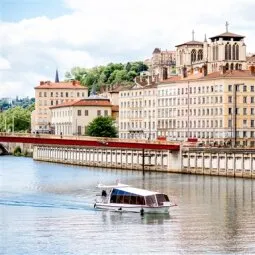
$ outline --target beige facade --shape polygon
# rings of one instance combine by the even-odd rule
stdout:
[[[88,89],[85,87],[80,85],[79,81],[63,82],[55,82],[55,83],[48,81],[45,82],[41,81],[39,86],[35,87],[35,110],[32,114],[32,121],[31,119],[32,127],[31,126],[32,132],[54,132],[52,128],[50,107],[69,101],[76,99],[82,99],[88,97]]]
[[[196,138],[205,143],[217,142],[217,144],[236,143],[236,145],[254,146],[255,136],[255,75],[248,71],[228,71],[225,73],[214,73],[210,75],[196,79],[187,79],[158,85],[158,113],[157,124],[159,136],[164,136],[169,140],[181,140],[185,141],[189,138]]]
[[[105,99],[91,99],[87,99],[77,100],[65,103],[61,105],[57,105],[50,108],[51,112],[51,122],[55,129],[55,134],[58,135],[62,134],[63,135],[85,135],[86,128],[90,122],[99,116],[112,116],[112,106],[109,100]]]
[[[120,109],[119,114],[119,137],[126,139],[128,138],[133,139],[141,139],[152,140],[156,139],[156,135],[157,131],[156,126],[156,120],[157,112],[156,114],[157,105],[157,87],[154,82],[151,82],[150,85],[141,85],[138,83],[131,88],[126,90],[121,91],[119,95],[119,105]]]
[[[155,85],[139,87],[135,85],[132,89],[120,92],[120,138],[148,138],[150,133],[150,139],[154,140],[159,137],[163,137],[167,140],[176,140],[185,141],[189,138],[196,138],[200,141],[205,143],[230,144],[249,146],[254,146],[255,138],[255,73],[250,71],[240,71],[242,70],[228,71],[222,70],[222,72],[215,72],[205,76],[201,74],[194,75],[190,78],[175,77]]]

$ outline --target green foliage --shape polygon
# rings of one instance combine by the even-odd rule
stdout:
[[[88,86],[89,91],[91,91],[92,86],[96,85],[97,91],[103,85],[123,84],[127,84],[129,82],[133,82],[134,79],[140,72],[148,70],[148,67],[140,61],[136,62],[129,62],[125,65],[121,63],[110,63],[105,66],[97,66],[89,69],[85,68],[77,67],[72,68],[71,71],[66,73],[65,76],[66,79],[69,80],[73,79],[78,80],[84,85]]]
[[[16,146],[14,150],[13,155],[17,156],[21,156],[21,151],[22,153],[20,146]]]
[[[21,107],[19,106],[12,108],[9,109],[1,113],[0,114],[0,132],[9,132],[13,131],[13,123],[14,125],[14,131],[17,132],[23,131],[28,131],[30,130],[31,122],[31,114],[34,109],[34,104],[30,105],[26,108]]]
[[[90,122],[87,128],[87,130],[86,135],[90,136],[99,137],[117,137],[117,131],[115,125],[114,127],[114,122],[112,118],[110,117],[106,117],[100,116],[96,118],[91,122]]]

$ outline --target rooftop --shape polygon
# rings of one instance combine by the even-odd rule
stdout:
[[[173,83],[185,81],[203,80],[207,80],[219,78],[253,78],[255,82],[255,75],[250,72],[252,71],[246,70],[229,70],[224,73],[220,72],[221,71],[211,73],[205,76],[204,77],[203,73],[200,73],[189,75],[185,78],[183,78],[179,76],[175,76],[168,79],[162,81],[160,84]]]
[[[211,39],[226,38],[230,39],[229,38],[243,39],[244,37],[244,36],[229,32],[224,32],[226,33],[222,33],[222,34],[211,37],[209,38]]]
[[[93,106],[110,107],[112,106],[109,99],[99,99],[101,100],[93,99],[79,99],[81,100],[76,100],[65,102],[65,103],[50,107],[50,109],[52,109],[64,107],[68,107],[73,106],[73,107],[78,106]]]
[[[68,81],[58,82],[44,81],[40,81],[40,85],[35,87],[35,89],[86,89],[87,91],[87,87],[81,85],[79,81]]]
[[[192,40],[193,41],[189,41],[185,43],[174,46],[177,47],[185,45],[203,45],[203,42]]]
[[[252,56],[247,58],[247,62],[255,62],[255,54],[253,55]]]

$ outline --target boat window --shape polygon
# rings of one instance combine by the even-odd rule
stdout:
[[[123,190],[113,189],[111,195],[110,202],[112,203],[129,204],[141,205],[145,205],[145,200],[143,196],[139,196],[135,194],[124,191]]]
[[[144,197],[140,196],[137,196],[136,203],[136,204],[141,205],[145,205],[145,202]]]
[[[131,196],[130,199],[130,204],[136,204],[136,196]]]
[[[158,205],[163,205],[163,202],[168,202],[169,200],[168,196],[164,194],[156,194]]]
[[[150,195],[152,196],[147,196],[145,197],[146,203],[146,205],[153,206],[151,205],[156,205],[156,199],[155,195]]]

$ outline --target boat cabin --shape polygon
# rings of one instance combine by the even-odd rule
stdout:
[[[141,205],[154,206],[163,206],[165,202],[169,202],[169,199],[167,195],[161,193],[149,191],[147,190],[139,189],[131,187],[124,187],[122,188],[113,188],[110,195],[110,203],[123,204]]]

